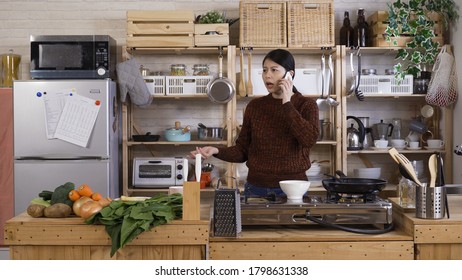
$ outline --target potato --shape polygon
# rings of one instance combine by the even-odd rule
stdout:
[[[44,216],[44,209],[47,208],[46,206],[38,204],[30,204],[27,209],[27,213],[31,216],[35,218],[42,217]]]
[[[71,214],[72,210],[70,206],[66,204],[62,203],[57,203],[45,208],[44,212],[44,216],[50,218],[62,218],[67,217]]]

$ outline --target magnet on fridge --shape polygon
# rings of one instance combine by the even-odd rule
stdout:
[[[96,106],[99,106],[101,104],[100,100],[96,100],[95,103]]]
[[[42,93],[41,92],[37,92],[36,95],[37,97],[41,97],[42,95]]]

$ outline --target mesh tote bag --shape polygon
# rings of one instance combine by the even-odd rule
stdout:
[[[436,105],[442,107],[446,107],[456,102],[458,96],[456,67],[455,60],[453,56],[448,50],[446,45],[444,45],[441,50],[437,57],[436,61],[433,68],[433,72],[428,88],[426,98],[426,102],[431,105]]]

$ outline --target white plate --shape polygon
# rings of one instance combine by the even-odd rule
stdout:
[[[432,151],[439,151],[444,150],[444,147],[438,148],[431,148],[427,146],[424,146],[424,149]]]
[[[383,148],[375,147],[370,147],[374,150],[377,150],[382,151],[387,150],[391,147],[386,146],[388,147]]]
[[[408,150],[419,150],[422,148],[420,147],[414,148],[408,147],[405,148]]]
[[[399,150],[403,150],[407,147],[405,146],[403,146],[401,147],[394,147],[395,149]]]

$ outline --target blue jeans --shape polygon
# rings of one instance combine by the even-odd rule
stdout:
[[[273,196],[280,197],[284,197],[286,196],[282,190],[281,188],[273,188],[259,187],[246,182],[244,186],[244,195],[246,198],[253,197],[269,197],[275,195]]]

